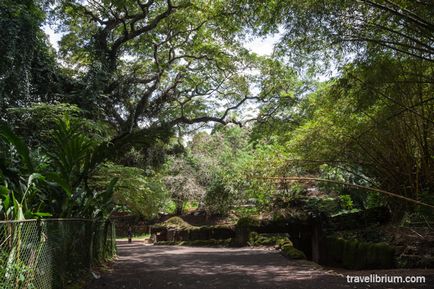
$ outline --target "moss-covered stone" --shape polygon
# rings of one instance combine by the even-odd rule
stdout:
[[[176,245],[179,243],[175,241],[158,241],[153,244],[155,245]]]
[[[342,239],[329,236],[330,237],[327,237],[325,241],[326,255],[326,263],[329,265],[335,265],[342,264],[342,260],[345,241],[345,240]]]
[[[168,228],[183,229],[187,228],[192,228],[193,226],[183,220],[182,218],[178,217],[175,216],[170,218],[164,222],[159,224],[161,226],[167,227]]]
[[[190,229],[190,240],[206,240],[210,239],[210,233],[211,229],[208,227],[204,226],[202,227],[195,227]]]
[[[249,238],[248,245],[251,246],[277,246],[279,249],[284,243],[291,244],[292,247],[292,243],[288,238],[287,234],[259,234],[256,232],[250,232],[249,234]]]
[[[370,250],[370,244],[365,242],[360,242],[359,244],[356,259],[357,257],[356,268],[354,269],[363,269],[369,267],[367,266],[368,260],[368,254]]]
[[[344,243],[344,248],[342,261],[345,268],[358,269],[359,269],[357,263],[357,258],[358,242],[354,240],[352,240]]]
[[[393,268],[394,266],[394,255],[395,251],[393,247],[390,246],[386,243],[383,242],[381,243],[374,244],[374,248],[376,255],[377,261],[381,269],[382,268]]]
[[[181,241],[175,242],[177,241],[162,241],[154,243],[154,245],[169,245],[190,246],[211,246],[209,247],[218,246],[230,246],[232,243],[232,239],[228,238],[230,239],[218,240],[214,239],[204,240]]]
[[[229,238],[230,239],[220,240],[215,239],[203,240],[198,240],[182,242],[184,243],[181,245],[191,246],[228,246],[230,245],[232,240]]]
[[[332,237],[327,237],[325,241],[325,264],[329,265],[340,266],[350,269],[361,269],[394,268],[394,248],[385,243],[374,243],[362,242],[355,240],[344,240],[340,238]]]
[[[282,254],[291,259],[306,259],[306,258],[305,254],[301,251],[295,248],[289,244],[284,244],[281,248],[281,250]]]
[[[259,220],[251,217],[242,217],[237,221],[236,228],[249,228],[257,226],[259,226],[260,222]]]
[[[190,240],[190,230],[186,229],[181,229],[183,230],[177,230],[175,236],[175,240],[178,241],[185,241]]]
[[[219,226],[214,226],[210,227],[210,238],[213,239],[225,239],[234,238],[235,236],[235,230],[233,226],[223,225]]]

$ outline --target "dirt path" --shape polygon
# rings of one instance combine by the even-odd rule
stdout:
[[[324,269],[317,264],[307,261],[288,260],[274,250],[241,248],[208,248],[169,246],[159,246],[145,245],[141,242],[135,242],[129,244],[121,240],[118,244],[118,257],[112,268],[111,272],[104,273],[100,279],[92,281],[85,289],[143,289],[148,288],[163,289],[167,288],[204,289],[295,289],[301,288],[305,289],[374,288],[434,288],[434,271],[418,270],[417,275],[425,275],[427,279],[425,285],[398,285],[374,284],[364,285],[347,283],[345,274],[356,275],[369,275],[373,271],[342,271],[338,272]],[[390,275],[416,275],[416,271],[405,270],[389,270],[380,272]]]

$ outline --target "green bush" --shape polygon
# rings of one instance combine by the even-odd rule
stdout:
[[[259,236],[260,235],[256,232],[250,232],[248,238],[248,245],[251,246],[255,246],[255,243],[257,239]]]
[[[275,245],[276,241],[276,238],[272,236],[267,236],[261,235],[255,240],[254,245],[259,246],[271,246]]]
[[[293,245],[292,241],[287,238],[280,238],[276,241],[276,245],[278,248],[282,248],[285,245],[293,246]]]
[[[340,205],[343,210],[349,210],[353,209],[353,202],[351,196],[347,194],[343,195],[340,195],[339,198]]]

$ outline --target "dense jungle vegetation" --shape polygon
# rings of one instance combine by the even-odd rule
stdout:
[[[180,214],[195,207],[210,215],[264,215],[277,218],[303,214],[306,210],[334,215],[380,206],[389,207],[395,219],[426,220],[434,216],[434,4],[428,0],[257,1],[253,0],[2,0],[0,6],[0,219],[55,217],[107,218],[113,211],[127,211],[150,219],[162,212]],[[259,55],[245,48],[244,44],[256,37],[265,37],[279,35],[272,55]],[[45,29],[49,25],[61,38],[56,49],[52,46]],[[317,182],[314,178],[325,179],[382,190],[392,194],[335,183]],[[287,181],[286,177],[312,178],[304,181]]]

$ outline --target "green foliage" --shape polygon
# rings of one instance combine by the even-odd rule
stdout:
[[[225,215],[235,206],[241,202],[243,195],[241,187],[243,179],[241,179],[242,169],[238,161],[243,161],[247,156],[248,145],[246,141],[247,131],[232,126],[230,127],[216,127],[212,134],[200,133],[196,134],[188,146],[188,157],[194,169],[195,178],[200,185],[206,188],[206,192],[203,198],[205,208],[208,212],[218,214]]]
[[[113,201],[120,206],[125,206],[133,212],[147,218],[154,218],[160,210],[164,207],[168,196],[163,183],[158,175],[150,176],[146,176],[143,170],[135,167],[128,167],[115,164],[110,162],[106,162],[100,166],[90,180],[89,184],[94,190],[98,191],[108,186],[113,178],[119,179],[113,188]]]
[[[276,242],[277,249],[278,247],[279,249],[283,247],[284,245],[288,245],[293,246],[293,243],[288,239],[290,238],[284,237],[283,238],[279,238]]]
[[[207,193],[204,200],[205,205],[208,211],[214,214],[226,215],[233,206],[235,201],[236,201],[231,194],[230,190],[226,186],[222,179],[217,177],[212,180],[213,181],[209,184]]]
[[[35,184],[39,182],[44,181],[44,177],[40,174],[34,171],[30,153],[27,147],[21,139],[11,131],[8,127],[4,125],[0,127],[0,142],[2,139],[5,143],[3,145],[8,148],[11,153],[7,155],[1,154],[0,159],[0,213],[2,213],[4,219],[12,219],[21,220],[27,217],[42,216],[44,215],[49,216],[52,214],[40,212],[39,209],[41,202],[37,200],[38,187]]]
[[[284,210],[303,202],[314,211],[332,214],[389,204],[397,214],[412,209],[429,218],[430,214],[421,209],[394,203],[376,193],[350,189],[338,184],[305,184],[265,181],[261,178],[281,176],[313,176],[383,189],[410,198],[432,203],[434,182],[433,89],[432,5],[416,1],[281,1],[150,1],[146,4],[136,1],[54,1],[50,6],[39,0],[4,1],[0,6],[0,89],[0,121],[8,123],[0,128],[0,209],[5,218],[35,216],[42,217],[49,212],[56,216],[107,216],[114,208],[112,201],[146,217],[154,217],[160,209],[170,209],[179,214],[190,201],[212,214],[244,216],[263,213],[285,217]],[[262,35],[280,30],[283,34],[272,57],[259,56],[246,50],[242,45],[249,33]],[[62,36],[58,55],[48,46],[46,35],[41,31],[48,9]],[[313,72],[334,62],[344,64],[336,67],[339,76],[322,83],[311,77]],[[256,121],[242,128],[226,124],[249,118],[247,111],[253,107]],[[210,134],[203,131],[199,124],[217,122]],[[185,148],[182,143],[184,133],[197,130]],[[291,66],[310,66],[298,73]],[[251,101],[259,101],[259,105],[252,106]]]
[[[279,28],[282,35],[278,48],[278,55],[288,57],[291,63],[303,66],[307,65],[312,70],[323,69],[335,61],[348,62],[355,58],[363,60],[374,55],[388,54],[396,58],[411,58],[428,62],[433,60],[433,48],[430,42],[432,35],[430,28],[433,22],[432,10],[434,6],[431,2],[421,2],[409,0],[397,1],[364,1],[356,2],[348,0],[313,1],[309,0],[293,1],[264,1],[245,0],[237,2],[238,12],[253,30],[259,33],[278,32]],[[245,9],[245,5],[249,5],[249,9]]]
[[[37,103],[27,107],[19,107],[9,108],[6,115],[9,125],[13,127],[16,134],[20,135],[31,148],[35,149],[48,146],[53,145],[52,137],[55,130],[59,127],[58,121],[66,116],[70,119],[70,123],[73,125],[75,130],[80,130],[80,132],[99,143],[108,140],[113,132],[108,123],[103,121],[94,121],[86,118],[86,113],[75,105],[64,103],[49,104],[45,103]]]
[[[32,268],[22,261],[20,259],[16,260],[10,260],[11,256],[7,254],[7,252],[2,250],[0,253],[0,276],[3,276],[0,280],[0,288],[27,288],[31,289],[36,288],[34,282],[33,277],[35,273],[35,268]]]
[[[415,199],[432,187],[432,173],[427,169],[433,167],[431,153],[433,142],[430,136],[433,132],[432,118],[434,111],[430,94],[433,85],[429,81],[421,83],[414,77],[415,73],[425,79],[430,73],[430,65],[413,60],[400,61],[384,56],[379,56],[370,61],[357,63],[346,66],[339,78],[333,79],[320,86],[316,91],[305,96],[300,105],[300,114],[304,116],[296,128],[291,130],[284,141],[286,154],[297,160],[289,164],[303,168],[297,173],[317,175],[322,178],[371,187],[379,187],[385,190]],[[319,184],[318,188],[322,191],[347,195],[351,195],[354,207],[361,208],[370,207],[384,203],[384,198],[366,191],[350,189],[342,185],[330,184]],[[400,214],[402,207],[393,202],[394,213]]]
[[[327,197],[312,197],[307,199],[306,202],[306,206],[309,210],[327,214],[330,215],[337,213],[339,210],[339,204],[336,200],[336,198],[325,196]]]
[[[274,174],[280,168],[284,161],[281,156],[283,149],[276,144],[257,143],[255,147],[249,142],[250,130],[232,126],[226,127],[216,127],[210,135],[203,132],[196,134],[188,145],[188,156],[196,172],[197,179],[201,185],[207,188],[203,201],[207,212],[225,215],[232,209],[236,210],[238,216],[255,214],[265,209],[272,200],[272,196],[277,189],[273,186],[251,177],[255,175],[267,175]]]
[[[18,1],[10,0],[5,0],[0,3],[0,25],[2,28],[0,32],[0,105],[1,120],[3,119],[7,108],[28,105],[33,102],[44,101],[48,102],[56,99],[56,94],[61,90],[58,86],[59,79],[54,58],[55,54],[47,43],[47,37],[41,29],[41,26],[45,18],[45,8],[44,1],[34,0],[22,0]]]
[[[98,164],[91,162],[98,144],[81,132],[75,122],[68,117],[58,120],[51,132],[51,143],[46,147],[35,152],[29,150],[27,146],[18,136],[5,126],[1,128],[2,145],[13,153],[2,155],[0,171],[1,211],[3,218],[8,219],[38,218],[53,216],[64,217],[75,216],[83,217],[104,218],[108,216],[113,208],[111,199],[114,187],[117,181],[116,176],[112,175],[110,180],[105,187],[97,191],[89,191],[86,182]]]
[[[341,195],[339,196],[340,202],[341,207],[345,210],[351,210],[353,207],[353,202],[350,195]]]

